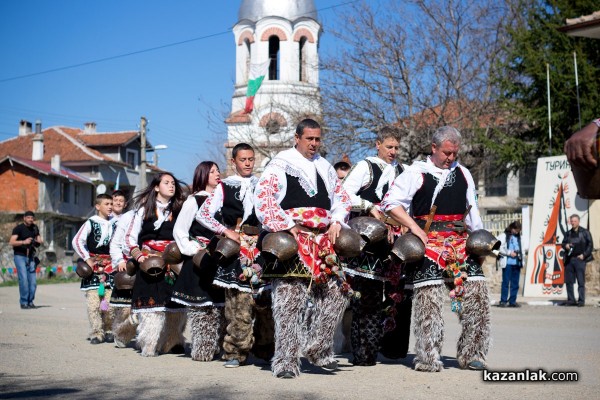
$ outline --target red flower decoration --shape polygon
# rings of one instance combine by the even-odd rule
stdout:
[[[321,208],[316,208],[315,213],[320,217],[326,217],[327,215],[327,211]]]
[[[302,217],[305,219],[310,219],[314,217],[314,212],[311,210],[307,210],[302,213]]]

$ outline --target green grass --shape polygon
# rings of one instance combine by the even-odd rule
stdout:
[[[82,279],[76,276],[75,277],[57,276],[58,277],[46,278],[38,278],[36,281],[38,285],[51,284],[58,284],[65,283],[80,282]],[[0,283],[0,287],[5,287],[18,286],[18,279],[13,279],[15,280],[11,280],[5,281]]]

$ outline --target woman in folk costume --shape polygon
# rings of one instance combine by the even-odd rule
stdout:
[[[483,225],[476,202],[474,182],[469,170],[456,161],[461,141],[461,135],[455,128],[447,126],[437,129],[432,138],[432,154],[424,161],[416,161],[398,177],[382,201],[382,209],[420,238],[425,245],[425,258],[409,266],[414,287],[413,306],[413,320],[415,340],[415,370],[433,372],[442,370],[441,352],[443,344],[444,332],[443,306],[444,302],[445,284],[451,288],[452,309],[458,315],[462,330],[457,346],[457,359],[460,367],[476,370],[484,369],[490,342],[490,310],[488,290],[479,258],[466,252],[466,243],[469,232],[481,229]]]
[[[172,288],[176,277],[169,265],[158,264],[163,268],[154,268],[153,274],[138,269],[132,293],[132,312],[137,313],[139,317],[139,324],[137,330],[137,345],[141,350],[141,356],[156,356],[160,353],[173,352],[183,353],[185,340],[183,334],[186,320],[185,307],[171,301]],[[173,241],[173,228],[183,202],[181,186],[171,173],[163,173],[154,177],[150,185],[137,196],[134,201],[135,213],[126,231],[125,242],[131,257],[140,265],[144,266],[143,262],[152,257],[160,257],[166,246]]]
[[[400,233],[400,227],[388,225],[388,239],[367,246],[359,257],[351,258],[344,269],[347,274],[351,276],[353,289],[360,292],[361,296],[351,302],[352,315],[351,338],[354,365],[368,366],[375,365],[378,351],[388,358],[400,358],[406,356],[409,344],[412,290],[405,287],[400,264],[395,263],[389,256],[392,242]],[[403,166],[396,161],[400,140],[400,136],[397,130],[391,127],[383,127],[377,134],[376,143],[377,155],[358,162],[350,171],[343,181],[343,185],[351,199],[353,216],[369,216],[382,220],[386,220],[378,205],[396,177],[403,171]]]
[[[232,261],[226,261],[218,267],[213,284],[219,287],[225,288],[225,305],[226,333],[223,344],[225,367],[232,368],[245,364],[250,350],[256,356],[265,360],[270,360],[273,353],[273,325],[269,293],[264,293],[268,287],[260,278],[260,253],[256,246],[259,232],[259,224],[254,212],[253,191],[258,180],[253,174],[255,158],[253,148],[245,143],[238,143],[232,150],[232,161],[237,174],[223,180],[200,208],[196,216],[196,220],[215,234],[224,236],[240,244],[239,257],[237,253]]]
[[[296,128],[295,147],[281,152],[268,164],[259,181],[254,195],[257,215],[267,232],[289,232],[298,244],[298,254],[286,261],[265,263],[263,276],[272,279],[273,316],[275,320],[275,354],[272,361],[273,375],[280,378],[294,378],[300,374],[300,356],[306,356],[310,362],[327,370],[336,370],[337,366],[333,351],[333,338],[336,326],[348,304],[348,285],[342,280],[343,275],[333,247],[350,212],[350,200],[330,163],[318,155],[321,139],[320,125],[312,119],[304,119]]]
[[[97,214],[86,221],[79,230],[72,241],[73,247],[81,259],[78,263],[86,263],[89,273],[82,274],[81,290],[85,292],[86,297],[88,317],[91,327],[90,340],[92,344],[98,344],[105,341],[111,343],[115,340],[112,333],[113,310],[109,303],[114,283],[113,268],[109,253],[109,245],[114,228],[114,223],[108,219],[112,211],[112,197],[106,194],[101,194],[96,197],[96,206]],[[82,268],[78,265],[78,271]]]
[[[137,319],[131,313],[131,309],[132,289],[122,289],[115,287],[111,295],[110,304],[114,309],[113,332],[116,346],[120,348],[125,348],[130,341],[134,338],[136,333]],[[133,209],[122,214],[114,215],[113,218],[116,222],[115,231],[110,243],[110,252],[112,263],[120,273],[126,271],[126,262],[130,258],[124,254],[129,254],[129,251],[125,244],[125,234],[135,212]],[[113,193],[113,202],[115,197]]]
[[[196,168],[193,179],[192,192],[183,205],[174,227],[173,235],[184,260],[182,268],[173,289],[172,300],[188,307],[188,318],[191,330],[191,356],[194,361],[211,361],[220,351],[220,340],[224,323],[223,318],[224,290],[212,285],[217,266],[207,254],[203,256],[200,265],[194,265],[192,257],[200,251],[204,251],[215,234],[198,223],[195,218],[197,212],[208,196],[213,193],[220,181],[220,172],[217,164],[211,161],[202,161]]]

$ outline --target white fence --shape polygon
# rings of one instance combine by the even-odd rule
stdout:
[[[497,214],[483,215],[482,218],[483,224],[485,229],[489,231],[496,236],[503,232],[508,226],[508,225],[514,221],[522,222],[522,213],[507,213],[505,214]]]

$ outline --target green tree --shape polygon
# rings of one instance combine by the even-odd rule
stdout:
[[[600,41],[591,38],[571,37],[558,29],[566,25],[566,19],[588,15],[600,10],[599,0],[519,0],[513,3],[516,17],[505,27],[511,40],[506,49],[506,54],[496,71],[500,102],[519,128],[512,135],[499,131],[488,143],[503,163],[509,163],[518,168],[532,162],[539,156],[562,154],[564,141],[579,127],[574,59],[574,51],[577,57],[582,125],[597,116],[600,105]],[[549,68],[550,81],[552,141],[549,140],[547,94],[547,64]]]

